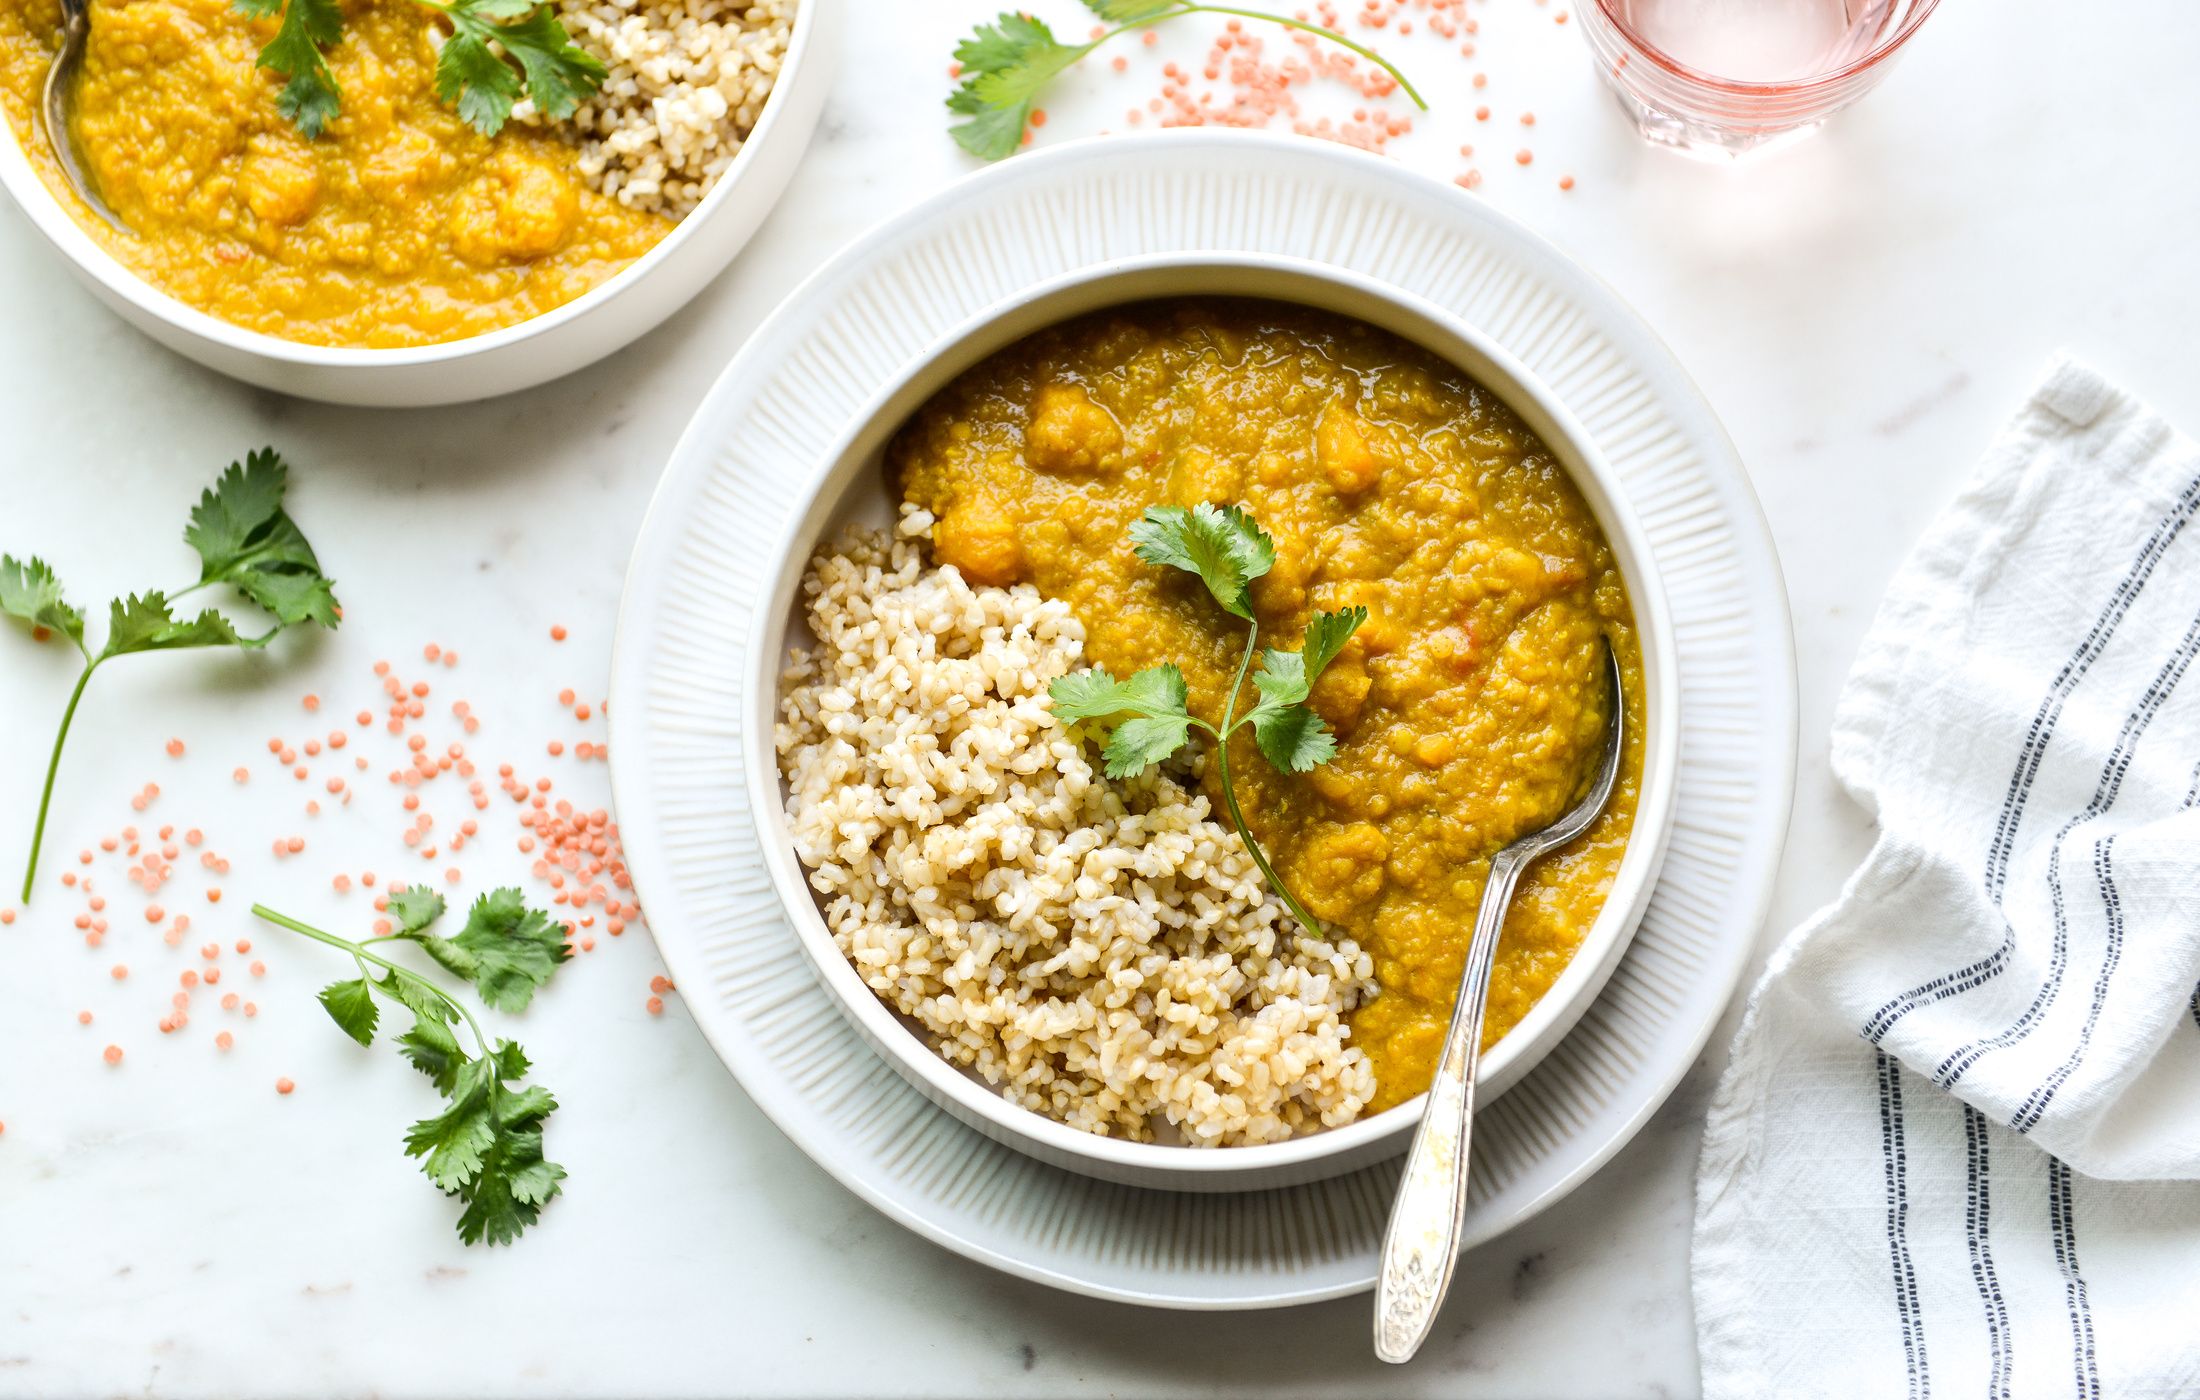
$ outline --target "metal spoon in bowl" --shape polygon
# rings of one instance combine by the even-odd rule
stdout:
[[[102,198],[78,154],[69,117],[71,97],[88,41],[90,23],[89,0],[61,0],[63,24],[62,46],[50,65],[42,94],[42,112],[47,138],[67,181],[85,204],[119,232],[128,231]]]
[[[1492,858],[1454,1010],[1420,1125],[1411,1143],[1381,1253],[1374,1322],[1375,1353],[1385,1362],[1409,1361],[1427,1338],[1449,1285],[1457,1259],[1466,1211],[1471,1118],[1488,990],[1503,921],[1519,876],[1532,861],[1580,836],[1604,810],[1615,784],[1625,739],[1624,691],[1617,658],[1607,640],[1605,651],[1611,709],[1598,769],[1583,800],[1549,826],[1515,840]]]

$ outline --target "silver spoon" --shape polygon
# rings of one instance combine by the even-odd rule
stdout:
[[[1392,1364],[1409,1361],[1427,1338],[1451,1280],[1459,1251],[1466,1210],[1471,1120],[1487,995],[1504,916],[1520,875],[1532,861],[1580,836],[1603,811],[1615,784],[1625,740],[1624,693],[1617,658],[1607,640],[1605,650],[1611,710],[1598,770],[1585,797],[1555,822],[1504,847],[1492,858],[1455,1006],[1422,1119],[1411,1144],[1383,1244],[1376,1290],[1374,1341],[1377,1357]]]
[[[69,117],[69,104],[88,41],[90,23],[89,0],[61,0],[63,23],[62,45],[49,67],[42,95],[43,119],[49,141],[65,178],[85,204],[118,231],[128,231],[98,193],[97,187],[79,158]]]

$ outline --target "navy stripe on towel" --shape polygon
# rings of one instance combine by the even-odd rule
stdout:
[[[1999,910],[2015,839],[2034,782],[2065,703],[2109,643],[2130,608],[2150,580],[2159,560],[2200,508],[2200,478],[2192,480],[2157,525],[2094,624],[2055,677],[2032,722],[2010,782],[1986,861],[1985,882],[1990,900]],[[1919,1006],[1946,999],[1981,985],[2000,973],[2014,948],[2014,930],[2006,927],[2002,945],[1983,958],[1903,992],[1878,1009],[1866,1022],[1860,1034],[1876,1045],[1901,1018]]]
[[[2065,1282],[2066,1304],[2072,1331],[2074,1375],[2078,1400],[2100,1400],[2101,1391],[2088,1293],[2077,1259],[2071,1169],[2059,1159],[2048,1159],[2048,1205],[2056,1262]]]
[[[1965,1224],[1972,1271],[1987,1326],[1991,1361],[1990,1400],[2009,1400],[2011,1360],[2008,1311],[1993,1262],[1990,1244],[1990,1163],[1987,1120],[1967,1103],[1964,1107],[1968,1178]]]
[[[2103,816],[2116,802],[2140,740],[2185,676],[2200,647],[2200,615],[2196,617],[2122,722],[2115,746],[2101,773],[2087,806],[2059,827],[2050,843],[2047,868],[2052,920],[2051,960],[2046,981],[2017,1020],[1993,1036],[1954,1049],[1935,1070],[1934,1081],[1947,1089],[1988,1053],[2023,1040],[2035,1029],[2059,995],[2068,964],[2068,925],[2062,876],[2062,854],[2067,837],[2080,825]],[[2005,918],[2005,945],[2014,937]]]
[[[1909,1400],[1925,1400],[1929,1393],[1929,1376],[1916,1273],[1907,1241],[1907,1164],[1899,1064],[1885,1053],[1876,1051],[1887,1211],[1886,1220],[1892,1279],[1908,1374]]]
[[[2093,988],[2092,999],[2075,1046],[2061,1064],[2016,1108],[2009,1125],[2021,1133],[2034,1127],[2061,1086],[2067,1081],[2087,1052],[2091,1036],[2101,1016],[2109,983],[2118,965],[2124,940],[2124,920],[2113,872],[2112,850],[2116,837],[2109,836],[2096,844],[2094,866],[2106,918],[2106,944],[2102,966]]]

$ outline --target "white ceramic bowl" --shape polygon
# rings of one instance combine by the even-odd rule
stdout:
[[[951,1066],[866,987],[832,939],[793,850],[772,736],[788,639],[798,626],[800,577],[815,547],[849,522],[888,525],[895,509],[881,460],[890,435],[931,395],[984,357],[1038,329],[1102,307],[1157,297],[1210,294],[1266,297],[1353,316],[1417,343],[1496,393],[1537,433],[1566,467],[1601,525],[1629,584],[1641,641],[1645,689],[1645,763],[1633,834],[1603,911],[1552,990],[1481,1061],[1479,1083],[1485,1105],[1528,1072],[1577,1021],[1617,965],[1653,890],[1670,829],[1679,761],[1677,661],[1667,598],[1652,553],[1610,469],[1571,415],[1500,346],[1438,307],[1352,273],[1301,260],[1252,253],[1171,255],[1102,265],[1036,286],[975,316],[906,365],[876,394],[820,468],[765,571],[750,632],[743,727],[748,788],[772,881],[819,978],[857,1030],[911,1084],[972,1128],[1056,1166],[1123,1183],[1183,1190],[1236,1190],[1293,1184],[1343,1172],[1401,1151],[1422,1107],[1421,1097],[1353,1124],[1278,1144],[1209,1149],[1128,1142],[1082,1132],[1010,1103],[976,1077]]]
[[[212,369],[263,387],[308,398],[373,407],[417,407],[471,401],[532,387],[596,362],[654,327],[693,298],[750,239],[797,169],[831,85],[846,0],[805,0],[799,7],[782,68],[754,131],[706,199],[643,257],[579,298],[523,323],[459,341],[404,349],[355,349],[306,345],[244,329],[199,311],[157,289],[108,255],[62,206],[24,156],[10,124],[0,120],[0,186],[103,302],[158,342]]]

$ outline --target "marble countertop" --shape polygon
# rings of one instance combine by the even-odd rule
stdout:
[[[344,631],[260,657],[141,657],[101,673],[79,718],[49,836],[46,886],[0,938],[0,1388],[6,1395],[1030,1395],[1689,1395],[1697,1383],[1685,1260],[1698,1121],[1732,1026],[1643,1135],[1570,1199],[1465,1260],[1438,1335],[1416,1365],[1387,1371],[1369,1359],[1364,1299],[1258,1316],[1171,1315],[1065,1297],[996,1275],[904,1233],[830,1181],[757,1114],[682,1013],[644,1009],[658,965],[645,935],[605,932],[523,1023],[542,1078],[564,1097],[555,1143],[573,1178],[540,1231],[508,1251],[461,1248],[451,1210],[399,1155],[399,1134],[428,1100],[395,1056],[349,1047],[311,1002],[333,959],[248,920],[255,898],[307,918],[357,919],[362,896],[332,890],[336,870],[419,871],[394,795],[377,781],[344,807],[272,763],[268,736],[299,742],[380,698],[377,658],[475,708],[474,756],[549,775],[583,809],[608,803],[606,768],[544,747],[593,736],[557,703],[562,687],[600,699],[624,563],[658,469],[712,377],[790,285],[873,219],[966,170],[936,117],[951,42],[992,3],[837,0],[858,12],[836,91],[803,172],[742,259],[667,326],[580,378],[474,407],[383,414],[294,402],[221,379],[157,348],[94,303],[18,216],[0,217],[0,547],[49,557],[82,602],[177,580],[190,558],[175,537],[189,503],[223,462],[270,441],[298,463],[295,504],[349,604]],[[1701,383],[1747,460],[1784,558],[1800,646],[1803,740],[1794,828],[1762,950],[1834,891],[1870,836],[1827,776],[1824,738],[1839,682],[1885,579],[2055,348],[2073,348],[2186,422],[2200,424],[2200,280],[2190,254],[2200,195],[2181,156],[2200,111],[2189,69],[2200,13],[2179,0],[2141,0],[2085,13],[2044,0],[1944,5],[1885,88],[1816,140],[1745,170],[1705,167],[1641,147],[1596,83],[1577,35],[1527,0],[1487,0],[1481,92],[1455,57],[1421,64],[1436,110],[1391,152],[1442,179],[1462,172],[1461,142],[1485,145],[1483,195],[1553,236],[1641,309]],[[0,637],[0,873],[25,847],[46,743],[72,677],[60,652]],[[233,865],[216,906],[189,851],[158,898],[194,919],[182,948],[164,947],[101,837],[126,825],[198,827]],[[1103,129],[1197,38],[1181,32],[1122,79],[1096,70],[1050,101],[1049,139]],[[218,962],[260,1014],[226,1016],[203,989],[183,1031],[155,1028],[201,939],[245,937],[268,971],[229,951]],[[532,878],[507,805],[460,856],[466,889]],[[96,950],[71,925],[83,902],[53,882],[86,848],[116,917]],[[1533,107],[1536,165],[1514,166],[1518,110]],[[430,641],[462,653],[455,669],[420,660]]]

